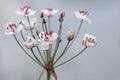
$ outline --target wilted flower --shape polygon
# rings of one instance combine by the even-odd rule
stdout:
[[[6,35],[11,35],[16,34],[21,31],[23,26],[21,25],[17,25],[11,22],[10,22],[6,24],[5,29],[6,27],[5,34]]]
[[[30,18],[30,23],[27,21],[22,21],[23,24],[25,29],[27,30],[31,30],[37,27],[37,19],[36,18],[32,18],[31,20]]]
[[[23,6],[25,7],[21,8],[20,7],[21,11],[16,11],[17,14],[25,16],[31,16],[35,14],[37,12],[30,9],[32,8],[29,6]]]
[[[88,12],[83,10],[81,11],[75,11],[75,16],[77,19],[81,19],[85,21],[88,21],[88,23],[91,23],[91,21],[88,17]]]
[[[91,35],[87,34],[86,33],[82,42],[83,45],[89,47],[94,47],[96,44],[96,36]]]
[[[56,39],[57,39],[58,36],[57,33],[49,32],[51,33],[45,32],[40,32],[39,35],[39,40],[38,40],[41,44],[41,48],[44,50],[48,50],[49,48],[49,44],[53,44],[51,43]]]
[[[75,30],[74,32],[72,29],[68,30],[67,35],[67,37],[68,41],[72,41],[70,40],[74,39],[75,34]]]
[[[57,9],[47,8],[40,11],[42,12],[44,16],[53,16],[59,11]]]
[[[37,41],[32,37],[27,37],[27,39],[24,43],[25,46],[29,49],[33,48],[37,46]]]

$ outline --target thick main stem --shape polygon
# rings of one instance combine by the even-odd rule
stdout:
[[[51,80],[51,76],[48,70],[47,72],[47,80]]]

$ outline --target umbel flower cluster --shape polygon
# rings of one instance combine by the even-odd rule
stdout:
[[[80,24],[77,28],[77,31],[75,31],[71,29],[66,32],[66,37],[67,41],[64,47],[63,51],[59,52],[58,51],[59,48],[62,41],[61,34],[62,36],[62,26],[65,14],[65,12],[63,11],[61,11],[58,21],[59,21],[59,29],[54,32],[52,29],[51,22],[51,17],[54,17],[57,12],[58,14],[58,10],[56,9],[48,8],[41,10],[40,14],[41,22],[41,30],[37,29],[37,20],[34,16],[34,13],[35,15],[36,11],[32,10],[30,6],[25,6],[21,8],[19,9],[21,10],[15,12],[27,19],[23,21],[21,21],[18,23],[16,23],[10,22],[5,25],[5,35],[13,35],[13,36],[20,47],[28,57],[29,57],[35,62],[43,68],[43,69],[41,72],[39,79],[41,78],[45,71],[47,73],[46,78],[47,76],[47,80],[50,80],[52,75],[52,78],[53,76],[55,80],[57,80],[57,75],[55,71],[55,67],[56,68],[62,65],[63,65],[72,60],[78,56],[89,47],[94,47],[96,44],[96,36],[90,35],[86,33],[82,41],[81,41],[84,46],[84,47],[81,51],[77,53],[73,56],[67,60],[61,63],[56,65],[56,63],[60,60],[73,44],[74,43],[76,38],[79,34],[80,29],[84,21],[85,22],[91,23],[91,21],[88,17],[88,12],[83,10],[79,11],[75,11],[75,16],[79,21],[80,19]],[[27,37],[23,31],[27,31],[29,34]],[[21,38],[19,41],[18,34],[20,35],[23,40],[21,42]],[[39,55],[36,54],[39,53]],[[25,30],[22,29],[24,28]],[[35,51],[36,50],[38,51]],[[59,55],[56,55],[57,54]]]

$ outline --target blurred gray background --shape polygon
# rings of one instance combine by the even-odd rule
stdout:
[[[4,27],[6,23],[10,21],[15,22],[17,22],[25,18],[16,14],[15,15],[15,11],[19,9],[19,7],[26,5],[30,5],[33,9],[37,11],[36,17],[38,17],[38,27],[40,27],[40,21],[39,16],[40,10],[44,8],[51,7],[59,10],[59,11],[63,10],[67,13],[66,14],[63,25],[64,28],[63,33],[66,33],[67,30],[71,28],[75,30],[76,30],[78,25],[79,25],[79,20],[75,19],[74,15],[74,11],[81,10],[87,10],[89,13],[89,18],[91,19],[92,23],[93,24],[88,24],[87,22],[83,23],[79,37],[76,41],[73,46],[67,54],[62,58],[58,64],[64,60],[68,59],[68,58],[76,53],[73,52],[76,52],[84,47],[81,43],[83,37],[85,33],[89,33],[97,36],[97,45],[96,47],[87,49],[84,53],[75,59],[71,62],[66,64],[65,65],[58,68],[56,70],[58,76],[58,80],[120,80],[120,0],[0,0],[0,80],[37,80],[37,79],[42,68],[41,68],[29,58],[24,53],[19,47],[12,36],[5,36],[4,33]],[[58,29],[59,25],[57,19],[60,13],[59,13],[54,17],[52,19],[52,26],[55,32]],[[65,37],[65,35],[63,35],[63,42],[61,45],[61,49],[58,51],[61,51],[64,46],[66,42]],[[46,80],[43,76],[42,80]]]

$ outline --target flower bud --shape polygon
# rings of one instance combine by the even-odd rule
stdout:
[[[59,20],[61,23],[63,20],[64,15],[65,17],[65,12],[63,10],[60,15]]]
[[[43,18],[44,16],[43,12],[40,13],[40,18]]]
[[[70,41],[74,39],[75,35],[75,30],[74,32],[71,28],[69,31],[68,29],[67,36],[68,41]]]
[[[65,16],[65,12],[63,10],[60,15],[60,17],[64,17]]]

